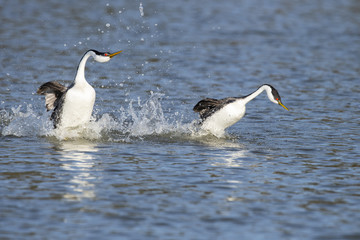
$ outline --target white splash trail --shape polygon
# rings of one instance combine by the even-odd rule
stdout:
[[[68,140],[81,138],[94,141],[98,140],[113,141],[128,141],[134,138],[141,138],[145,136],[170,134],[176,136],[190,136],[194,131],[194,124],[187,122],[183,115],[177,112],[168,114],[164,113],[161,101],[164,95],[159,93],[155,93],[151,92],[149,98],[142,102],[140,98],[129,103],[128,107],[122,107],[110,114],[106,113],[99,116],[93,116],[90,122],[80,127],[66,129],[66,131],[60,131],[57,129],[53,129],[48,113],[37,113],[31,105],[27,105],[25,110],[22,105],[2,113],[0,131],[2,136],[11,136],[25,137],[30,136],[53,137],[59,140]]]

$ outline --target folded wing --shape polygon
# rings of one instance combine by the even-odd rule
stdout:
[[[214,98],[205,98],[197,103],[194,107],[193,109],[195,112],[199,112],[201,119],[204,120],[209,117],[214,113],[223,107],[227,104],[232,102],[236,100],[236,98],[212,99]]]

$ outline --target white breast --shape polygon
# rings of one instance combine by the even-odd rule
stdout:
[[[78,87],[73,87],[68,90],[65,97],[64,102],[63,110],[61,116],[60,127],[75,127],[86,123],[90,121],[91,116],[94,104],[96,95],[95,90],[87,83],[86,86]]]
[[[240,120],[245,114],[246,108],[245,109],[245,104],[242,99],[240,99],[227,105],[222,108],[216,112],[204,121],[201,127],[202,129],[210,132],[216,136],[218,137],[222,137],[225,133],[225,129],[231,126]]]

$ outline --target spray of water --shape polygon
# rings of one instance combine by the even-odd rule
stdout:
[[[130,101],[128,106],[120,108],[116,113],[111,115],[106,113],[100,116],[94,116],[92,120],[87,124],[81,127],[66,129],[66,132],[62,129],[53,129],[53,125],[49,118],[49,113],[38,114],[31,105],[19,106],[10,110],[11,111],[2,110],[0,116],[0,131],[2,136],[15,136],[22,137],[29,136],[54,137],[59,140],[64,140],[82,138],[93,140],[118,141],[130,141],[135,138],[142,138],[147,136],[162,135],[185,135],[189,136],[196,131],[196,124],[186,121],[181,113],[175,112],[165,116],[161,102],[164,94],[150,92],[149,98],[142,102],[140,98],[135,101]]]
[[[25,136],[32,136],[47,135],[50,131],[48,130],[52,128],[52,123],[43,115],[38,115],[35,113],[31,104],[25,106],[26,109],[22,112],[23,106],[21,105],[17,107],[12,107],[10,113],[2,109],[1,120],[2,130],[1,134],[5,136],[7,135],[11,135],[20,137]]]

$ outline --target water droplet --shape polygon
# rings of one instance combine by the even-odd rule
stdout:
[[[144,15],[143,7],[141,2],[140,1],[139,9],[141,17],[145,16]]]

